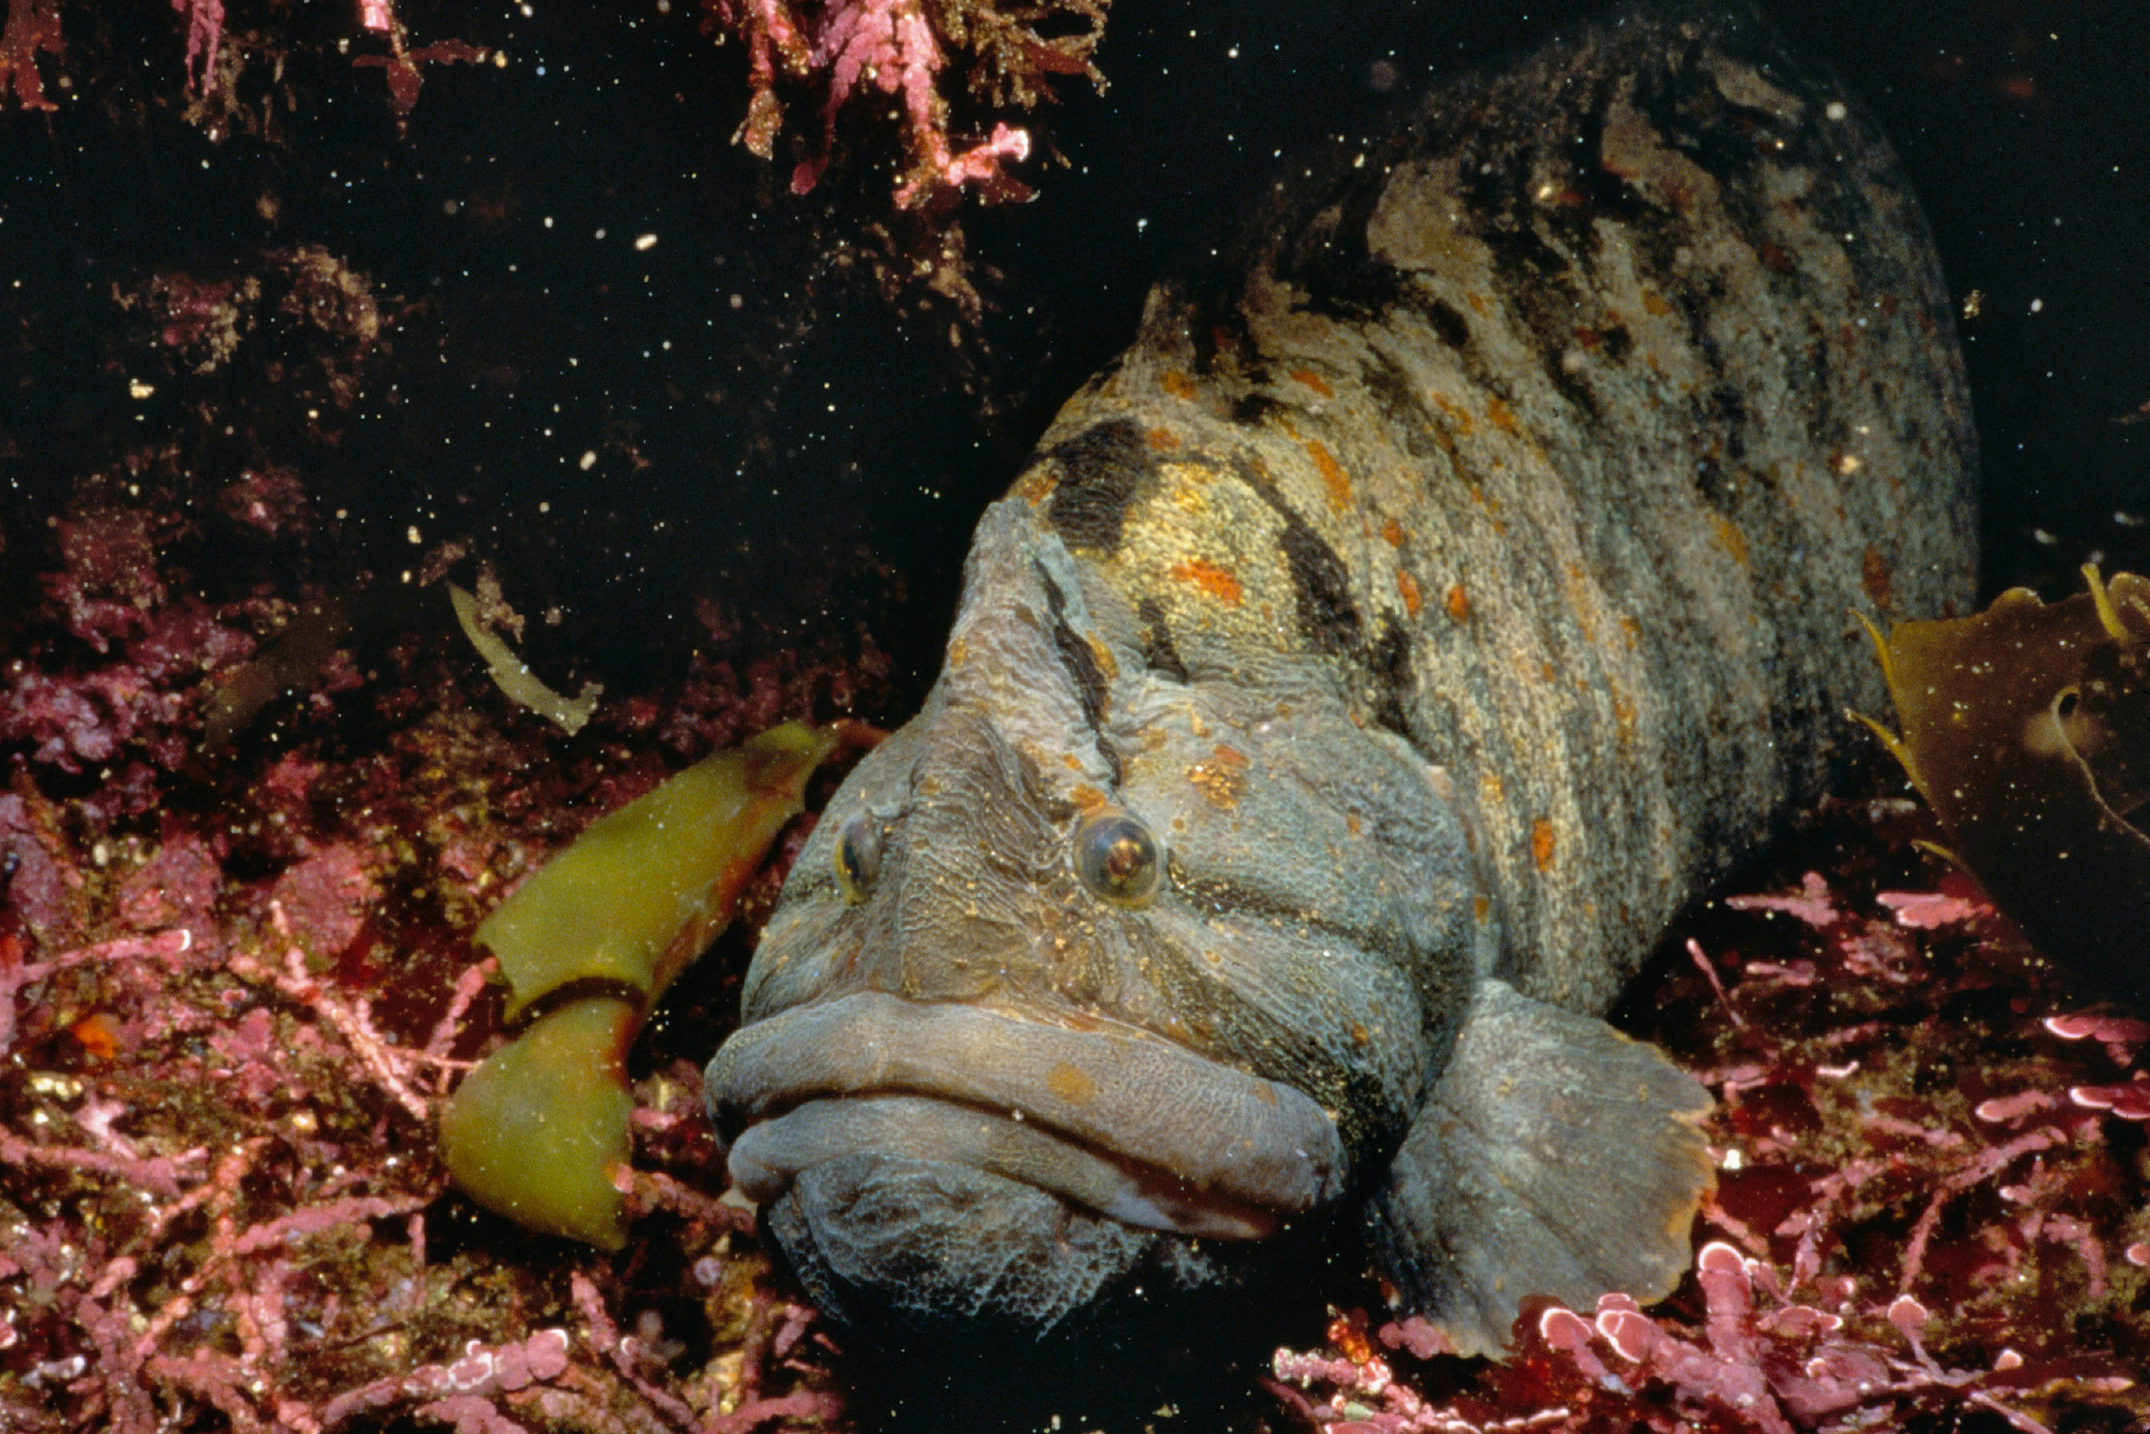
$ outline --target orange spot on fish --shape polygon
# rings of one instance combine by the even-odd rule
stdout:
[[[1178,446],[1179,440],[1170,430],[1160,427],[1152,427],[1147,432],[1146,436],[1149,447],[1154,450],[1168,450]]]
[[[1351,506],[1353,499],[1352,487],[1348,476],[1333,455],[1318,440],[1306,440],[1304,445],[1321,475],[1332,509],[1341,513]]]
[[[1301,368],[1292,370],[1289,375],[1292,379],[1309,388],[1324,398],[1333,397],[1333,389],[1317,374],[1307,369]]]
[[[1405,531],[1399,522],[1392,517],[1384,521],[1382,529],[1382,537],[1391,547],[1401,547],[1405,539]]]
[[[1743,533],[1730,519],[1721,514],[1713,513],[1712,520],[1717,541],[1743,567],[1750,565],[1749,549]]]
[[[1056,1097],[1071,1104],[1087,1104],[1095,1099],[1099,1089],[1097,1083],[1090,1075],[1071,1063],[1061,1062],[1054,1065],[1047,1073],[1046,1086]]]
[[[1040,505],[1055,489],[1056,481],[1044,466],[1040,465],[1031,469],[1020,478],[1015,486],[1015,494],[1034,507]]]
[[[1862,587],[1878,608],[1889,609],[1893,603],[1893,583],[1891,566],[1886,556],[1872,544],[1865,549],[1862,560]]]
[[[1777,272],[1792,273],[1796,268],[1796,263],[1792,256],[1779,245],[1765,240],[1758,247],[1758,254],[1766,266]]]
[[[1230,606],[1239,606],[1244,599],[1244,588],[1235,575],[1220,567],[1201,560],[1192,560],[1170,568],[1170,576],[1176,580],[1193,585],[1210,596]]]
[[[1107,804],[1109,799],[1106,793],[1094,786],[1087,784],[1079,784],[1070,792],[1069,799],[1081,812],[1087,813]]]
[[[1646,312],[1654,316],[1663,317],[1673,312],[1673,305],[1654,291],[1645,289],[1642,293],[1642,301]]]
[[[1268,1082],[1262,1082],[1257,1085],[1255,1093],[1258,1099],[1265,1104],[1273,1107],[1278,1105],[1279,1101],[1274,1089]]]
[[[1444,599],[1444,607],[1451,618],[1459,623],[1468,620],[1471,614],[1471,604],[1463,585],[1459,583],[1452,583],[1447,589]]]
[[[1247,757],[1229,746],[1219,744],[1208,758],[1190,765],[1186,772],[1187,781],[1198,790],[1215,806],[1225,809],[1234,808],[1245,789]]]
[[[1540,817],[1534,821],[1531,833],[1531,851],[1534,864],[1542,872],[1550,871],[1555,859],[1556,835],[1554,827],[1549,818]]]
[[[1396,571],[1396,583],[1408,615],[1415,618],[1421,610],[1422,600],[1418,584],[1408,572],[1400,568]]]
[[[1513,411],[1507,403],[1497,395],[1489,397],[1486,406],[1486,415],[1489,421],[1502,431],[1512,435],[1519,432],[1519,426]]]
[[[1197,396],[1198,388],[1195,382],[1184,372],[1176,369],[1169,369],[1161,376],[1161,385],[1168,394],[1184,401],[1191,401]]]
[[[73,1024],[69,1031],[88,1053],[104,1060],[113,1060],[118,1056],[121,1031],[118,1022],[109,1014],[101,1011],[90,1014]]]
[[[1459,436],[1470,436],[1475,430],[1475,421],[1468,411],[1439,392],[1431,392],[1429,396],[1434,405],[1448,421]]]
[[[1473,900],[1473,918],[1478,922],[1483,923],[1490,917],[1491,907],[1489,899],[1484,894],[1475,894]]]
[[[1641,626],[1638,620],[1631,616],[1621,616],[1619,624],[1627,649],[1631,651],[1638,646],[1641,634]]]

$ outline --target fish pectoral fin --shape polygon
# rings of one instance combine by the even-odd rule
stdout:
[[[1453,1056],[1368,1207],[1368,1236],[1374,1256],[1409,1306],[1446,1330],[1463,1354],[1502,1355],[1523,1297],[1540,1293],[1587,1312],[1600,1294],[1619,1290],[1645,1303],[1668,1295],[1689,1265],[1691,1219],[1715,1176],[1698,1122],[1713,1104],[1706,1090],[1652,1047],[1625,1037],[1603,1022],[1528,998],[1498,980],[1482,980]]]

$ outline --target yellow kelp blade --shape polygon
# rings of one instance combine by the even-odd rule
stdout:
[[[505,1018],[515,1022],[531,1004],[570,982],[608,982],[640,992],[646,1006],[732,917],[740,892],[754,874],[778,831],[799,811],[807,778],[839,741],[839,729],[788,723],[689,767],[644,796],[597,821],[479,925],[475,939],[497,956],[512,993]]]
[[[627,1001],[597,996],[552,1010],[470,1073],[443,1110],[440,1133],[444,1159],[454,1183],[479,1204],[530,1228],[616,1250],[626,1243],[621,1200],[613,1175],[630,1156],[629,1123],[634,1103],[625,1078],[624,1055],[642,1023],[643,1012]]]
[[[623,1057],[659,994],[734,916],[741,896],[783,826],[800,811],[809,776],[852,729],[789,723],[691,766],[645,796],[598,821],[479,925],[475,938],[495,954],[511,990],[505,1017],[512,1023],[553,994],[587,985],[590,994],[555,1005],[471,1073],[448,1103],[441,1124],[442,1156],[455,1183],[480,1204],[528,1226],[616,1250],[626,1239],[614,1173],[627,1159],[630,1108]]]

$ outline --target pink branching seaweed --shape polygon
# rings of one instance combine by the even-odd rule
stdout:
[[[186,42],[185,65],[194,91],[199,95],[207,92],[214,73],[225,22],[224,0],[172,0],[172,8],[182,14],[186,21]]]
[[[1717,1430],[1788,1434],[1800,1429],[1892,1427],[1909,1415],[1978,1403],[2029,1434],[2046,1428],[2010,1401],[2023,1386],[2024,1359],[2015,1353],[1978,1368],[1945,1367],[1920,1339],[1930,1313],[1907,1295],[1880,1306],[1866,1303],[1829,1281],[1815,1288],[1819,1303],[1793,1299],[1777,1271],[1722,1242],[1710,1242],[1698,1254],[1693,1279],[1701,1297],[1700,1327],[1643,1311],[1624,1295],[1605,1295],[1590,1316],[1548,1303],[1517,1321],[1515,1352],[1506,1366],[1487,1373],[1494,1404],[1474,1396],[1435,1406],[1397,1379],[1386,1361],[1364,1350],[1334,1354],[1277,1350],[1272,1367],[1277,1393],[1310,1424],[1333,1434],[1490,1434],[1494,1431]],[[2111,1373],[2081,1379],[2093,1392],[2121,1394],[2130,1381]]]
[[[1725,906],[1735,910],[1752,910],[1784,913],[1816,929],[1825,929],[1837,923],[1844,916],[1833,903],[1828,885],[1819,873],[1810,871],[1804,875],[1801,892],[1796,895],[1738,895],[1725,898]]]
[[[782,84],[818,92],[823,131],[817,153],[794,166],[790,187],[802,195],[816,186],[838,147],[838,116],[856,99],[880,95],[900,99],[897,113],[906,160],[894,193],[899,206],[916,209],[937,205],[968,189],[990,200],[1021,199],[1030,193],[1008,170],[1030,156],[1032,141],[1027,129],[997,118],[984,138],[965,145],[951,133],[951,106],[942,82],[951,69],[967,75],[971,92],[998,106],[1028,109],[1047,93],[1043,83],[1053,75],[1095,75],[1090,59],[1103,28],[1104,0],[1059,0],[1018,13],[985,0],[930,6],[919,0],[835,0],[821,5],[795,0],[703,0],[708,26],[741,38],[748,52],[749,111],[736,136],[755,154],[771,159],[785,109],[776,92]],[[1081,19],[1085,27],[1070,35],[1040,37],[1038,22],[1054,14]]]

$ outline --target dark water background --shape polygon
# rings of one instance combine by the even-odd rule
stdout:
[[[1120,0],[1099,59],[1109,91],[1069,82],[1043,124],[1064,165],[1032,164],[1040,198],[964,218],[986,312],[952,344],[948,305],[886,295],[843,245],[881,215],[888,179],[868,167],[801,200],[728,138],[743,106],[739,47],[712,49],[687,3],[403,6],[417,42],[450,36],[502,49],[507,66],[434,66],[401,134],[377,69],[354,69],[335,44],[358,33],[341,5],[264,14],[283,73],[257,60],[239,87],[255,109],[207,128],[177,115],[180,27],[160,2],[68,8],[71,47],[58,114],[0,114],[0,613],[31,598],[30,576],[50,564],[48,519],[133,452],[164,445],[166,499],[192,511],[241,470],[282,463],[298,473],[314,513],[306,539],[249,549],[205,523],[193,568],[207,591],[287,575],[338,589],[454,540],[497,562],[511,599],[563,614],[532,640],[540,663],[628,683],[668,669],[695,640],[688,599],[714,595],[777,643],[866,620],[916,691],[932,673],[969,527],[1066,393],[1128,340],[1147,283],[1296,145],[1354,128],[1432,74],[1491,61],[1600,6]],[[2149,403],[2150,7],[2137,0],[1784,0],[1770,7],[1803,48],[1833,62],[1881,116],[1927,205],[1958,305],[1977,290],[1980,312],[1963,325],[1984,449],[1987,588],[2030,580],[2058,596],[2083,560],[2150,568],[2150,428],[2121,422]],[[155,274],[234,275],[301,244],[326,248],[401,312],[349,411],[321,415],[321,394],[255,344],[215,373],[193,374],[111,298]]]

